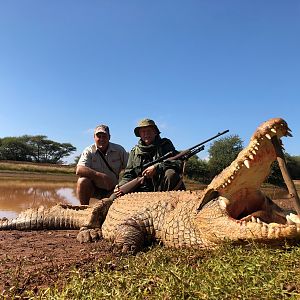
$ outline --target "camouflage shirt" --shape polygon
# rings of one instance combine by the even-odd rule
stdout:
[[[119,183],[119,187],[120,186],[132,180],[141,175],[142,171],[145,169],[143,166],[148,163],[153,161],[169,152],[172,152],[174,156],[179,152],[175,150],[174,144],[167,138],[160,138],[160,136],[156,136],[155,140],[152,145],[145,146],[140,138],[139,143],[133,148],[129,154],[128,162],[122,178]],[[139,187],[138,191],[155,191],[160,183],[161,178],[165,171],[165,170],[170,168],[180,173],[182,172],[182,168],[183,164],[181,160],[173,160],[171,161],[166,161],[154,164],[156,168],[156,173],[153,179],[146,178],[143,185]]]

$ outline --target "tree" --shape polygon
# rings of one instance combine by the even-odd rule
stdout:
[[[218,174],[225,168],[230,165],[231,162],[236,158],[238,154],[243,148],[243,143],[238,135],[231,135],[231,136],[219,139],[212,144],[208,150],[209,155],[209,159],[208,163],[210,171],[210,175],[211,179]]]
[[[202,183],[208,183],[210,178],[209,173],[208,165],[207,161],[200,159],[195,155],[188,159],[185,166],[185,175],[190,179],[196,180]]]
[[[40,135],[32,136],[26,135],[22,137],[25,139],[26,139],[27,144],[31,146],[32,147],[32,151],[33,161],[37,162],[41,162],[42,158],[42,154],[44,146],[44,142],[47,137],[48,136]]]
[[[76,163],[78,163],[81,156],[81,154],[76,156],[75,156],[73,164],[76,165],[78,164]]]
[[[72,153],[70,152],[76,151],[76,148],[69,143],[59,143],[50,141],[45,148],[47,148],[47,155],[44,160],[47,162],[56,163],[61,162],[61,160],[62,158],[70,155]]]
[[[293,179],[300,179],[300,156],[292,156],[286,153],[285,152],[285,156],[288,169],[290,174]]]
[[[43,135],[32,136],[28,135],[26,135],[19,137],[12,137],[0,139],[0,159],[7,160],[13,160],[30,161],[48,163],[61,163],[63,157],[69,156],[73,151],[76,151],[76,147],[75,147],[69,143],[60,143],[47,139],[47,137]]]
[[[284,153],[286,163],[288,171],[292,179],[296,179],[300,178],[300,162],[299,157],[295,156],[292,156],[287,153]],[[285,186],[285,184],[279,165],[277,161],[276,161],[271,165],[271,169],[270,174],[267,179],[266,182],[276,185],[281,186]]]
[[[23,138],[11,137],[6,137],[2,139],[1,138],[0,151],[0,159],[5,160],[26,161],[31,161],[31,157],[32,151],[31,146],[27,145]]]

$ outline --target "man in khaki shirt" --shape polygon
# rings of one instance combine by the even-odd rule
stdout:
[[[110,142],[110,136],[109,127],[105,125],[98,125],[94,131],[94,139],[95,143],[85,148],[77,164],[76,173],[79,177],[77,183],[77,196],[82,205],[88,205],[91,197],[100,199],[111,195],[116,184],[118,183],[120,171],[126,167],[128,158],[128,154],[124,148],[120,145]]]

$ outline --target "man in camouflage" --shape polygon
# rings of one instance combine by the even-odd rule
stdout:
[[[142,119],[134,130],[135,135],[140,138],[137,145],[131,150],[126,168],[122,178],[116,187],[114,192],[119,196],[123,195],[119,188],[119,187],[128,182],[142,175],[144,179],[142,184],[137,187],[133,192],[146,191],[144,192],[157,191],[163,191],[185,189],[184,185],[182,181],[183,163],[181,160],[170,160],[157,163],[144,169],[143,166],[148,163],[153,161],[163,156],[171,151],[175,155],[178,153],[173,144],[169,139],[160,137],[160,132],[154,121],[150,119]]]

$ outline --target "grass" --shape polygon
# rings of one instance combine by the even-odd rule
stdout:
[[[17,173],[21,172],[38,173],[62,174],[74,174],[75,172],[75,167],[73,166],[64,165],[50,164],[41,164],[26,162],[19,162],[1,161],[0,159],[0,172],[8,172]]]
[[[75,270],[64,287],[57,287],[45,290],[42,297],[44,299],[189,299],[300,299],[300,264],[299,259],[300,247],[285,245],[280,248],[274,248],[259,244],[252,244],[241,246],[234,246],[226,244],[217,250],[167,249],[159,246],[155,246],[145,253],[140,253],[136,256],[118,257],[113,261],[100,261],[90,271]]]

